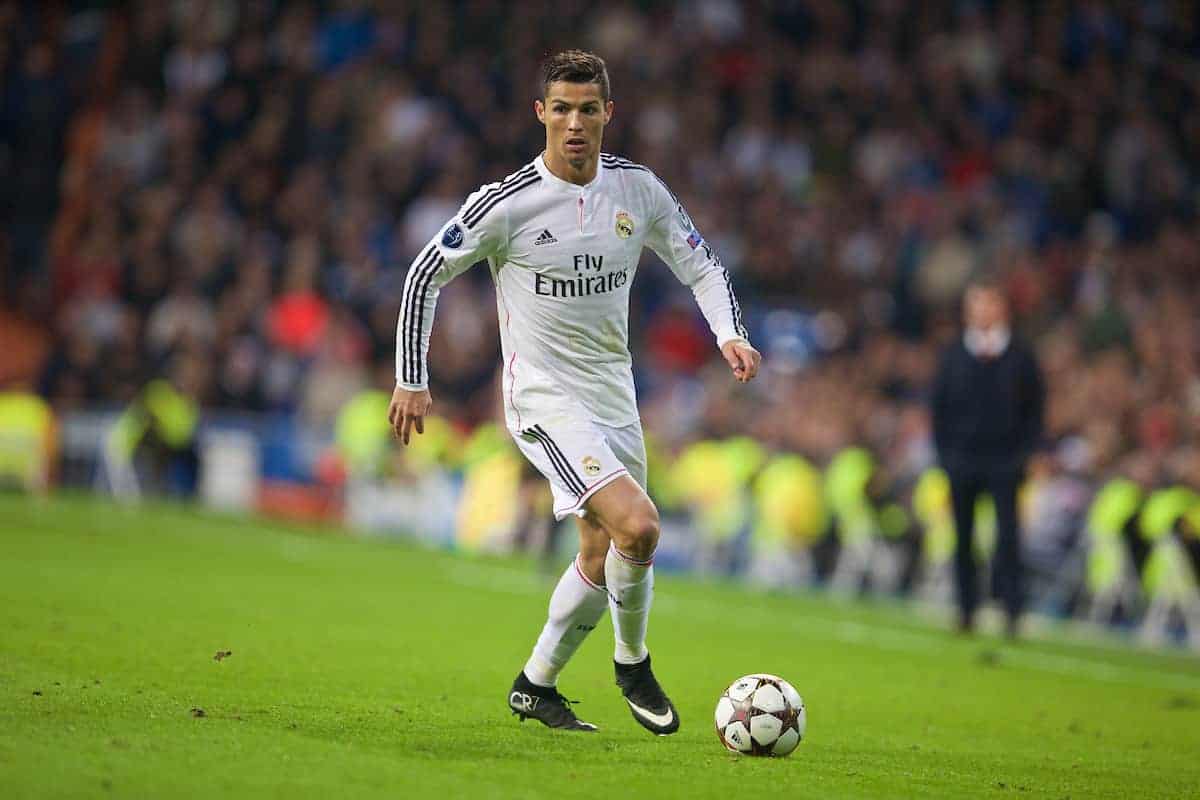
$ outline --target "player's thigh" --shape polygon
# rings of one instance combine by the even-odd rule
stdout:
[[[595,494],[588,503],[589,515],[598,520],[619,548],[626,549],[637,544],[634,539],[657,539],[658,519],[657,510],[647,494],[647,460],[644,437],[640,422],[636,421],[628,425],[619,427],[599,425],[608,445],[628,470],[628,476],[611,484]]]

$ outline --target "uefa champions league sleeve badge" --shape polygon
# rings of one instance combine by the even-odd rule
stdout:
[[[459,224],[455,223],[447,228],[442,237],[442,243],[446,248],[453,249],[457,249],[463,244],[464,238],[464,234],[463,230]]]

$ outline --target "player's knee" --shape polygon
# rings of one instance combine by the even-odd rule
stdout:
[[[630,511],[621,525],[622,540],[617,543],[622,551],[636,558],[649,558],[658,544],[660,529],[658,512],[652,503],[647,502]]]

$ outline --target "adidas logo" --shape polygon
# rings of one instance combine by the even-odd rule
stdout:
[[[557,243],[558,240],[545,228],[542,233],[535,239],[534,245],[541,245],[553,243]]]

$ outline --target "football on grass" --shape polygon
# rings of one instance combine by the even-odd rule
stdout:
[[[792,685],[778,676],[767,674],[752,674],[740,678],[728,687],[718,701],[715,713],[716,731],[723,745],[731,751],[753,756],[786,756],[794,750],[802,739],[806,728],[806,713],[801,697]]]

